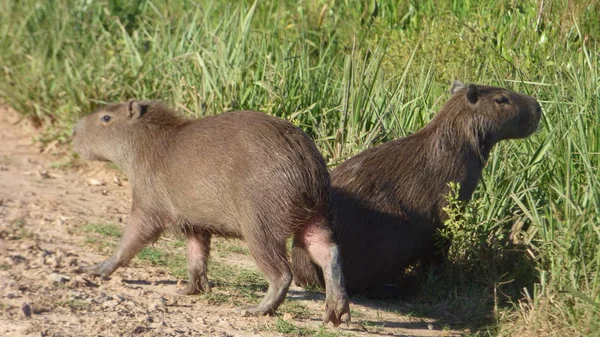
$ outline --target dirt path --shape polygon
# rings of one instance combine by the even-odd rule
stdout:
[[[130,199],[126,178],[117,170],[100,163],[80,163],[71,159],[64,149],[58,149],[51,145],[42,152],[32,141],[37,131],[6,106],[0,106],[0,336],[280,336],[284,335],[323,336],[454,336],[460,333],[443,329],[435,320],[407,315],[411,311],[410,304],[395,305],[366,301],[352,302],[353,324],[346,328],[321,327],[320,320],[324,304],[322,295],[293,287],[277,317],[242,317],[233,310],[239,304],[255,303],[264,293],[264,281],[256,277],[256,268],[241,242],[216,240],[211,264],[217,266],[209,274],[219,275],[212,295],[176,296],[177,283],[184,278],[172,273],[172,260],[181,261],[185,255],[184,248],[175,237],[166,236],[142,259],[137,258],[127,267],[119,269],[110,280],[106,281],[90,277],[83,272],[84,267],[101,261],[109,255],[118,239],[118,233],[126,220]]]

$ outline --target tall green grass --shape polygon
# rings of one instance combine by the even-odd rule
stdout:
[[[237,109],[259,110],[291,120],[311,135],[332,166],[370,146],[414,132],[428,122],[448,97],[447,90],[452,79],[510,87],[537,97],[545,111],[540,131],[527,140],[500,143],[492,153],[475,197],[480,203],[473,221],[499,239],[500,253],[517,252],[518,260],[495,258],[472,281],[489,287],[485,303],[497,303],[505,292],[512,304],[509,309],[495,310],[493,319],[484,321],[490,333],[509,335],[600,335],[600,182],[600,83],[599,69],[600,5],[596,2],[558,0],[477,2],[471,1],[379,1],[323,0],[258,2],[197,0],[75,1],[5,1],[0,1],[0,97],[24,115],[44,123],[46,131],[40,141],[69,141],[68,131],[76,119],[103,103],[134,98],[161,98],[188,115],[199,116]]]

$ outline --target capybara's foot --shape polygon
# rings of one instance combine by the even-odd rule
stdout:
[[[235,310],[238,312],[243,316],[245,317],[252,316],[273,316],[275,312],[275,309],[268,307],[270,308],[263,308],[263,307],[259,305],[257,306],[253,306],[238,308]]]
[[[181,295],[192,295],[211,292],[211,288],[207,278],[205,276],[202,281],[196,282],[189,282],[184,288],[177,290],[177,293]]]
[[[337,298],[332,298],[333,296],[328,296],[326,300],[325,314],[323,320],[323,324],[325,325],[331,322],[335,327],[339,326],[343,322],[347,324],[351,321],[348,297],[344,295],[335,296]]]
[[[102,262],[86,268],[87,273],[92,275],[99,276],[104,279],[108,279],[109,277],[117,267],[115,262],[113,258],[109,258]]]

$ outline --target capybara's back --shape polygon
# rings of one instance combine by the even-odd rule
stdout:
[[[286,239],[292,235],[309,257],[323,269],[327,289],[325,322],[332,321],[335,326],[350,319],[348,302],[340,269],[338,248],[332,238],[329,176],[323,159],[312,140],[298,128],[284,120],[261,113],[249,111],[226,113],[197,120],[183,119],[159,102],[132,101],[104,107],[79,121],[75,129],[74,147],[84,158],[116,162],[125,172],[132,183],[132,210],[117,252],[110,258],[90,269],[91,273],[106,277],[119,267],[124,265],[148,243],[158,238],[165,229],[173,229],[187,235],[189,285],[180,293],[189,294],[211,291],[207,276],[207,263],[212,235],[244,239],[257,264],[269,281],[269,290],[259,305],[244,310],[248,314],[272,314],[284,300],[292,279],[291,271],[286,252]]]
[[[234,112],[203,118],[201,123],[192,123],[181,128],[177,143],[167,155],[163,178],[173,207],[181,212],[180,216],[189,222],[206,221],[211,222],[204,225],[215,232],[226,231],[232,236],[244,237],[258,231],[271,231],[282,237],[287,237],[294,233],[295,227],[306,222],[315,214],[326,216],[329,208],[329,176],[323,159],[314,144],[306,134],[286,121],[259,112]],[[268,224],[277,228],[244,228],[244,224],[256,216],[270,221],[259,221],[263,226]]]
[[[502,88],[474,85],[465,87],[458,81],[453,88],[453,95],[431,122],[413,135],[383,144],[363,152],[347,160],[332,171],[332,208],[335,216],[334,231],[341,253],[343,272],[349,292],[375,293],[382,294],[381,290],[388,283],[394,283],[407,266],[419,260],[426,264],[442,262],[444,253],[434,246],[434,237],[448,215],[443,211],[449,191],[448,182],[460,183],[459,200],[469,200],[477,184],[486,161],[494,144],[505,139],[524,138],[536,131],[541,115],[540,105],[531,97]],[[296,283],[300,285],[322,284],[319,268],[310,262],[302,251],[293,251],[292,261]]]

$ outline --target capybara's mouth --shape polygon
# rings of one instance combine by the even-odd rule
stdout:
[[[94,157],[96,156],[91,156],[84,146],[76,139],[78,138],[74,138],[72,142],[72,145],[73,149],[79,156],[80,157],[85,160],[100,160]]]

